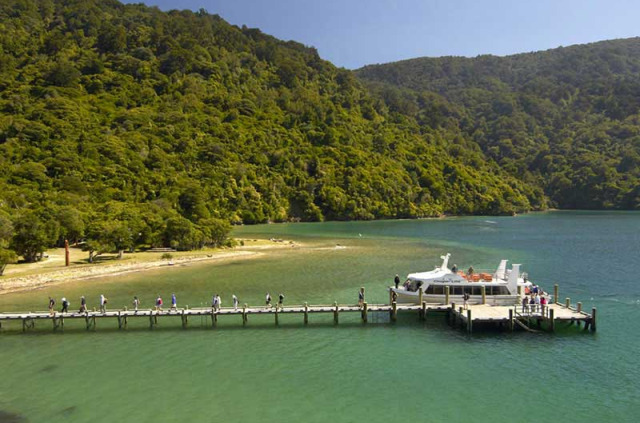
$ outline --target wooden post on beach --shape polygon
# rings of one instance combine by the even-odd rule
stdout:
[[[592,309],[591,323],[590,328],[591,326],[591,331],[594,332],[596,331],[596,309],[594,306]]]
[[[67,268],[70,264],[70,256],[69,247],[69,243],[67,239],[65,239],[65,265]]]
[[[549,329],[552,333],[555,329],[555,321],[554,310],[555,309],[551,308],[549,310]]]
[[[368,318],[367,313],[368,315],[368,305],[366,301],[363,304],[362,314],[362,318],[363,322],[367,322]]]
[[[510,308],[509,311],[509,331],[512,332],[513,332],[514,328],[514,319],[513,314],[514,310]]]
[[[246,325],[247,321],[247,314],[246,312],[247,306],[246,302],[243,306],[242,314],[243,326]]]
[[[309,303],[305,302],[304,307],[304,324],[307,325],[308,323],[308,311],[309,309],[308,304]]]
[[[418,290],[418,294],[419,304],[422,304],[423,302],[423,289],[421,285]]]
[[[338,315],[339,313],[339,309],[337,301],[335,302],[334,303],[334,324],[338,325],[339,319]]]
[[[391,319],[394,323],[397,319],[397,303],[394,301],[392,304],[391,317]]]
[[[445,286],[445,304],[449,304],[450,288],[449,286]]]
[[[565,306],[568,310],[570,307],[570,298],[567,297],[565,300]]]
[[[467,312],[467,325],[468,333],[471,334],[472,332],[472,318],[471,309],[468,309]]]
[[[486,287],[487,286],[483,285],[481,287],[482,303],[483,305],[486,304]]]
[[[559,304],[559,296],[558,298],[559,292],[559,288],[558,284],[554,284],[554,298],[553,302],[557,304]]]

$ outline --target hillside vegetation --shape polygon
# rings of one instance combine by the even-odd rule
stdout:
[[[6,0],[0,3],[0,223],[6,228],[2,248],[10,247],[31,261],[46,245],[86,239],[89,252],[132,249],[142,245],[169,246],[186,249],[223,243],[230,224],[296,220],[363,219],[435,216],[442,214],[506,214],[544,205],[543,192],[502,171],[496,162],[487,159],[479,147],[454,125],[426,125],[413,115],[396,111],[366,90],[350,71],[338,68],[320,58],[315,50],[297,43],[280,41],[255,29],[238,28],[207,12],[176,11],[166,12],[140,5],[124,5],[112,0]]]
[[[503,169],[529,186],[543,189],[552,206],[563,208],[602,209],[640,209],[640,38],[595,43],[507,57],[481,56],[474,58],[449,57],[416,59],[382,65],[367,66],[357,71],[357,75],[376,93],[385,100],[390,109],[414,117],[420,124],[430,127],[460,128],[465,138],[471,138],[489,158],[497,162]]]

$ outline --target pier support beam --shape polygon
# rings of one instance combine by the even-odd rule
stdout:
[[[423,288],[421,285],[418,290],[418,294],[419,304],[422,304],[423,302]]]
[[[336,326],[339,322],[339,310],[338,303],[336,302],[334,302],[334,323]]]
[[[559,304],[559,288],[558,284],[554,284],[554,296],[553,303]]]
[[[394,300],[394,302],[392,302],[391,317],[391,321],[393,322],[397,321],[397,304]]]
[[[450,287],[449,286],[445,286],[445,304],[449,304],[450,291]]]
[[[217,325],[217,311],[212,309],[211,319],[212,321],[212,328],[215,328]]]
[[[183,329],[186,329],[188,325],[188,315],[185,314],[185,310],[182,310],[182,314],[181,319]]]
[[[590,328],[591,326],[591,331],[594,332],[596,331],[596,309],[594,306],[592,309],[591,323]]]
[[[577,304],[577,312],[581,313],[582,311],[582,304],[583,303],[579,302]]]
[[[422,320],[426,320],[426,313],[427,311],[426,306],[426,302],[422,301],[421,304],[421,318]]]
[[[246,302],[243,306],[242,315],[243,326],[246,325],[248,319],[247,318],[247,314],[246,312],[247,306]]]
[[[308,304],[309,303],[305,302],[304,307],[304,324],[307,325],[308,323],[308,311],[309,309]]]
[[[568,296],[565,300],[565,306],[568,310],[569,309],[571,304],[570,299]]]
[[[365,322],[365,324],[368,320],[368,305],[366,301],[363,304],[362,314],[361,315],[363,322]]]
[[[555,329],[555,321],[554,310],[555,309],[551,308],[549,310],[549,329],[552,333]]]
[[[276,305],[274,316],[275,316],[275,325],[277,326],[279,325],[278,308]]]
[[[487,286],[483,285],[481,287],[482,303],[483,305],[486,304],[486,287]]]
[[[467,312],[467,325],[468,333],[471,334],[472,332],[472,325],[473,327],[472,320],[472,314],[471,309],[468,309]]]
[[[509,309],[509,331],[512,332],[513,332],[514,328],[514,319],[513,314],[514,310],[513,309]]]

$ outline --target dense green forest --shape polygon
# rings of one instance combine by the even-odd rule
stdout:
[[[413,118],[426,127],[460,129],[464,138],[473,140],[488,158],[500,164],[501,168],[528,185],[542,189],[551,206],[562,208],[601,209],[640,209],[640,38],[602,42],[505,57],[481,56],[474,58],[449,57],[416,59],[382,65],[367,66],[355,72],[376,96],[384,99],[389,109]]]
[[[3,0],[0,9],[0,256],[15,259],[14,251],[28,260],[35,260],[46,246],[78,241],[92,254],[161,245],[187,249],[224,243],[231,224],[305,220],[422,217],[446,214],[508,214],[546,206],[543,190],[501,169],[467,134],[454,125],[426,122],[413,114],[400,111],[367,90],[351,71],[340,69],[321,59],[315,49],[293,42],[283,42],[254,29],[233,26],[206,11],[162,11],[142,5],[124,5],[113,0]]]

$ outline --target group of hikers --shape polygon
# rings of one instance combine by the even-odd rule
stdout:
[[[222,306],[222,300],[219,294],[214,294],[211,303],[211,308],[216,311],[220,310]],[[60,313],[69,313],[70,302],[62,296]],[[155,300],[155,311],[163,311],[164,301],[159,293]],[[102,293],[99,298],[100,310],[101,313],[105,313],[108,300]],[[85,296],[81,296],[80,303],[79,313],[86,313],[88,310]],[[48,308],[51,315],[56,313],[55,307],[56,303],[55,299],[49,296],[49,301]],[[171,296],[171,305],[168,311],[177,311],[177,298],[174,292]],[[285,297],[283,293],[279,293],[276,308],[283,309]],[[138,311],[141,304],[140,299],[134,295],[132,302],[134,311]],[[239,302],[238,297],[232,293],[232,302],[234,310],[237,310]],[[267,291],[265,298],[267,308],[273,307],[271,303],[273,299]]]

